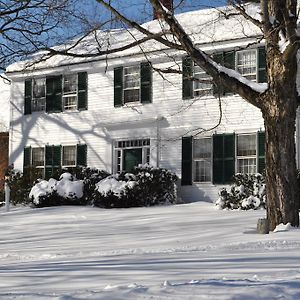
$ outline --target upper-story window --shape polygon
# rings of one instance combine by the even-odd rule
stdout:
[[[85,72],[71,74],[65,75],[46,76],[48,77],[29,79],[25,80],[25,91],[24,114],[30,114],[35,111],[45,111],[49,113],[73,110],[87,110],[87,73]]]
[[[132,67],[126,67],[123,69],[124,75],[123,73],[124,84],[123,95],[124,103],[135,102],[140,100],[140,66],[134,66]]]
[[[194,78],[195,76],[194,85],[194,97],[212,93],[212,85],[210,82],[211,78],[202,68],[197,65],[194,65]]]
[[[255,81],[257,80],[257,49],[249,49],[251,50],[238,51],[236,54],[236,70],[243,76],[250,80]]]
[[[77,108],[77,102],[78,98],[77,94],[78,88],[78,75],[76,74],[70,74],[68,75],[64,75],[63,78],[63,109],[66,110],[76,110]]]
[[[32,93],[31,110],[34,111],[44,111],[46,108],[46,82],[45,78],[37,78],[32,81]]]
[[[138,65],[122,67],[118,67],[114,69],[114,106],[116,107],[125,105],[131,103],[148,103],[152,102],[152,71],[151,64],[147,62],[148,63],[142,63]]]

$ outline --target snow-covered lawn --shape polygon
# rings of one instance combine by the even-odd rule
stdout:
[[[257,219],[265,216],[265,211],[218,211],[210,203],[199,203],[160,207],[105,210],[88,207],[57,207],[40,209],[20,208],[12,208],[9,213],[0,208],[1,239],[0,244],[0,299],[45,300],[51,299],[70,300],[95,299],[225,299],[245,300],[262,299],[300,299],[300,230],[272,233],[268,235],[259,235],[255,233]]]

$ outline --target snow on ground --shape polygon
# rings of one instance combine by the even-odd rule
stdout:
[[[1,239],[0,244],[0,299],[34,300],[39,299],[45,300],[120,299],[228,299],[243,300],[266,299],[300,299],[300,230],[290,230],[286,227],[268,235],[255,234],[257,219],[265,216],[265,211],[217,211],[210,203],[198,203],[172,206],[108,210],[88,207],[58,207],[38,209],[24,208],[12,208],[9,213],[0,208]]]

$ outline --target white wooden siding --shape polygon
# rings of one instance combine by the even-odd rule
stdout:
[[[78,65],[70,68],[64,72],[71,72],[88,71],[88,110],[79,112],[48,113],[42,112],[37,112],[24,116],[24,77],[19,74],[14,77],[11,92],[13,103],[11,110],[10,162],[14,164],[15,168],[22,170],[23,166],[23,150],[25,146],[35,146],[86,143],[88,151],[87,161],[88,166],[100,168],[112,172],[113,154],[112,150],[113,141],[121,139],[151,138],[151,163],[172,170],[181,178],[181,136],[186,135],[210,136],[215,133],[237,133],[256,132],[264,128],[263,121],[259,110],[247,103],[239,97],[234,95],[221,98],[222,108],[222,122],[217,128],[209,130],[217,124],[220,115],[218,99],[212,96],[203,97],[191,100],[182,100],[182,76],[177,74],[166,74],[162,76],[155,71],[153,75],[153,103],[141,105],[131,105],[115,108],[114,103],[113,72],[115,66],[136,64],[144,60],[144,56],[111,60],[107,70],[105,62]],[[212,201],[216,199],[219,186],[207,183],[199,183],[192,186],[179,187],[184,201],[194,201],[201,200]],[[174,65],[174,61],[162,62],[159,56],[151,61],[158,68],[164,68]],[[53,71],[56,75],[65,71],[61,68]],[[31,75],[37,76],[45,73],[36,71]],[[156,146],[158,141],[159,146],[158,157]],[[181,58],[176,62],[181,65]],[[46,71],[50,74],[51,70]]]

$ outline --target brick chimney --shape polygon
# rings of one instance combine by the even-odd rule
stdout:
[[[170,11],[173,13],[173,0],[160,0],[161,4],[165,7]],[[154,8],[153,10],[153,19],[157,19],[161,18],[161,14],[160,12],[155,10]]]

